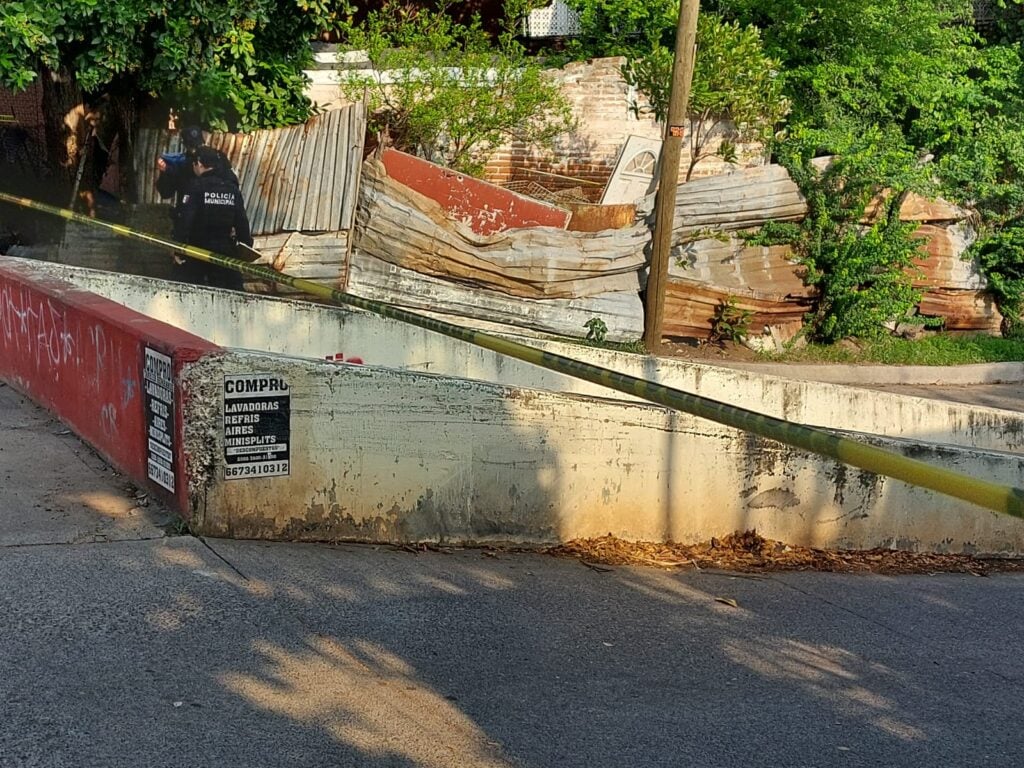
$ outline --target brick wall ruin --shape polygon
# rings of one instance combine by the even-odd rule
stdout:
[[[645,96],[626,84],[620,73],[624,58],[606,58],[582,62],[573,62],[561,69],[549,71],[569,100],[578,123],[577,131],[559,137],[553,152],[520,144],[511,144],[497,148],[485,166],[485,179],[503,185],[512,181],[532,181],[552,190],[576,187],[590,200],[598,199],[614,167],[619,150],[630,134],[659,140],[662,128],[654,119]],[[316,72],[315,84],[310,86],[309,95],[324,107],[334,109],[346,103],[335,81],[327,82],[323,72]],[[739,145],[739,167],[759,166],[765,162],[760,145]],[[716,175],[733,168],[715,156],[701,161],[695,170],[694,177]],[[689,163],[688,139],[684,139],[681,166],[684,172]]]
[[[578,124],[577,131],[560,137],[553,152],[512,144],[496,149],[486,167],[486,178],[496,184],[517,180],[533,180],[548,188],[572,187],[573,182],[559,177],[563,176],[584,181],[582,188],[589,198],[602,189],[613,169],[619,150],[630,134],[655,139],[661,138],[661,125],[655,121],[646,97],[625,83],[620,71],[625,58],[605,58],[573,63],[551,73],[572,105]],[[720,174],[734,167],[714,156],[701,161],[694,170],[694,178]],[[762,165],[764,160],[760,145],[739,145],[739,168]],[[680,166],[684,173],[690,161],[688,139],[684,139]]]

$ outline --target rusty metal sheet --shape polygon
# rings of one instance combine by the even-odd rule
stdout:
[[[326,218],[319,215],[325,201],[320,198],[322,179],[327,173],[329,166],[327,162],[328,153],[327,148],[333,132],[331,122],[327,116],[317,118],[318,130],[310,132],[310,124],[306,125],[307,135],[306,141],[313,144],[315,154],[303,153],[300,175],[301,195],[301,203],[297,211],[299,224],[296,228],[301,231],[315,230]],[[317,176],[313,174],[314,158],[321,171]]]
[[[450,219],[460,222],[477,234],[490,235],[512,229],[536,227],[552,227],[565,229],[571,214],[564,209],[527,197],[435,164],[418,157],[392,149],[382,152],[382,161],[389,177],[438,203]]]
[[[254,235],[288,231],[336,231],[349,229],[354,219],[359,168],[362,158],[366,122],[364,105],[358,104],[316,116],[303,125],[239,134],[213,133],[208,143],[226,153],[237,173]],[[156,157],[159,153],[181,151],[177,133],[159,129],[140,130],[133,157],[138,169],[136,195],[139,202],[152,204],[161,202],[154,186]]]
[[[986,291],[935,288],[925,292],[918,306],[921,315],[945,318],[945,330],[956,331],[981,331],[995,334],[999,332],[1003,318],[996,305],[995,297]]]
[[[346,153],[346,147],[341,143],[346,137],[346,132],[347,121],[343,121],[340,114],[336,111],[327,115],[329,126],[335,140],[328,142],[325,160],[325,171],[322,175],[319,193],[319,198],[330,221],[338,221],[340,230],[347,228],[340,219],[340,209],[336,187],[340,191],[344,190],[343,180],[338,179],[336,171],[338,153]]]
[[[301,156],[303,137],[301,130],[294,127],[284,128],[284,141],[279,145],[278,162],[270,199],[270,208],[273,218],[268,224],[276,231],[294,231],[295,228],[290,216],[295,195],[296,177]]]
[[[632,226],[636,219],[636,204],[601,204],[564,202],[558,204],[570,211],[572,216],[567,227],[569,231],[596,232],[612,229],[619,229]]]
[[[262,224],[263,216],[257,216],[257,211],[265,211],[266,201],[259,191],[260,175],[251,170],[257,167],[258,158],[265,158],[273,145],[275,131],[260,131],[255,136],[250,157],[245,170],[240,173],[239,177],[247,209],[250,213],[251,224],[255,231],[265,233],[265,227],[255,230],[258,218]]]
[[[351,116],[362,112],[356,109],[345,115],[336,115],[336,124],[337,140],[332,147],[332,153],[328,165],[330,171],[325,174],[325,189],[330,205],[329,215],[333,221],[338,221],[341,229],[350,229],[352,225],[351,217],[345,218],[345,189],[355,188],[355,175],[359,171],[358,165],[361,160],[361,156],[353,167],[350,150],[351,132],[350,128]],[[351,196],[354,203],[355,196]]]
[[[283,228],[292,231],[301,231],[303,227],[303,214],[308,202],[309,190],[309,180],[312,164],[313,155],[317,153],[317,142],[318,132],[308,131],[312,122],[303,125],[298,140],[294,159],[296,171],[293,175],[293,185],[291,191],[291,200],[284,206],[286,210]],[[318,123],[320,118],[314,118]]]
[[[358,189],[363,156],[366,117],[365,106],[360,102],[348,114],[344,124],[345,134],[339,147],[339,153],[336,159],[335,172],[337,179],[341,180],[344,186],[335,190],[335,198],[339,203],[340,216],[339,221],[342,228],[351,229],[355,223],[358,195],[349,194],[348,189]],[[345,152],[340,151],[341,147],[346,148]]]
[[[920,272],[914,275],[914,284],[918,287],[939,287],[963,290],[981,290],[988,286],[976,260],[964,260],[964,255],[977,236],[973,228],[961,222],[947,225],[924,224],[919,226],[914,235],[923,239],[922,256],[913,261]]]
[[[293,158],[296,150],[295,132],[291,127],[278,130],[278,138],[271,161],[266,173],[267,182],[265,188],[267,207],[265,230],[277,232],[286,230],[286,208],[290,205],[292,188],[287,176],[292,173]]]
[[[751,290],[723,289],[719,287],[686,279],[670,278],[666,283],[665,310],[663,333],[666,338],[693,338],[706,339],[712,333],[717,308],[732,300],[739,309],[751,312],[750,331],[755,334],[762,333],[767,326],[798,323],[811,308],[813,301],[811,296],[784,296],[765,294]]]

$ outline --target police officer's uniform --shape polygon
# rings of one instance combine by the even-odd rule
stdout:
[[[175,223],[175,239],[196,246],[224,255],[235,256],[237,242],[251,247],[253,242],[241,192],[232,171],[228,177],[215,150],[202,146],[197,152],[197,160],[210,170],[194,178],[181,202],[181,214]],[[176,278],[183,281],[243,291],[242,275],[236,271],[188,258],[184,263],[176,266]]]

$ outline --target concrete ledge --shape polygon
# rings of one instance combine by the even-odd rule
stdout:
[[[956,386],[1015,383],[1024,382],[1024,362],[1011,362],[972,364],[957,366],[895,366],[873,365],[800,365],[765,363],[723,362],[718,364],[722,367],[748,371],[763,375],[783,377],[793,379],[857,386],[889,385]]]
[[[34,269],[33,263],[0,258],[0,378],[55,414],[106,459],[140,485],[160,495],[173,509],[187,511],[187,482],[181,471],[174,474],[173,493],[150,480],[147,464],[148,442],[144,367],[146,348],[171,359],[174,372],[180,371],[182,365],[219,350],[209,342]],[[179,400],[173,409],[178,422],[166,424],[173,448],[175,467],[184,467],[180,436],[182,407]]]
[[[476,381],[365,366],[331,364],[231,351],[186,366],[182,375],[188,399],[185,435],[197,530],[208,535],[242,538],[469,543],[492,542],[548,543],[611,533],[626,539],[693,543],[751,527],[771,538],[808,546],[862,548],[893,546],[909,550],[1015,554],[1024,551],[1024,522],[697,418],[651,406],[507,387]],[[226,403],[223,384],[241,374],[271,376],[287,383],[290,394],[290,475],[231,481],[224,475]],[[1024,459],[1018,456],[858,435],[860,439],[939,465],[1011,485],[1024,485]]]
[[[244,348],[316,359],[355,356],[372,365],[470,378],[513,386],[637,402],[635,398],[414,327],[355,310],[208,289],[145,278],[56,265],[42,265],[50,272],[161,320],[176,325],[224,347]],[[831,383],[765,374],[763,370],[746,370],[671,358],[652,357],[533,338],[518,338],[525,343],[756,412],[809,425],[997,451],[1024,452],[1024,413],[882,392]],[[846,376],[848,366],[842,368],[837,376]]]
[[[72,419],[86,419],[76,430],[120,463],[146,451],[143,405],[132,399],[113,411],[124,379],[140,392],[143,347],[152,342],[174,359],[177,500],[200,533],[219,536],[327,540],[545,543],[612,532],[622,538],[692,542],[754,526],[765,535],[802,545],[863,548],[887,545],[919,550],[1008,554],[1024,554],[1024,523],[681,413],[676,413],[421,330],[362,313],[82,270],[64,271],[76,281],[212,338],[206,344],[121,308],[99,324],[126,334],[119,365],[94,384],[90,378],[97,353],[88,343],[89,326],[100,315],[54,303],[60,323],[21,329],[21,318],[32,318],[38,299],[56,301],[67,287],[41,288],[9,260],[0,262],[12,291],[29,290],[33,299],[7,299],[4,358],[17,357],[3,374]],[[698,393],[793,420],[868,432],[851,424],[879,425],[891,434],[857,438],[1000,483],[1024,486],[1023,456],[992,449],[997,443],[1021,445],[1021,415],[843,387],[546,342],[543,346]],[[229,387],[275,381],[282,415],[271,426],[237,418],[260,410],[236,408]],[[238,471],[240,454],[267,452],[270,476]],[[262,344],[274,354],[222,350],[213,342]],[[330,353],[361,357],[368,365],[350,365],[313,359]],[[67,399],[43,387],[58,373]],[[117,414],[119,429],[104,431],[103,412]],[[64,336],[75,340],[65,354]]]

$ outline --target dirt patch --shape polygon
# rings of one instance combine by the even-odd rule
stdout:
[[[795,571],[855,572],[891,574],[967,573],[980,576],[999,571],[1024,571],[1024,559],[987,559],[958,554],[929,554],[883,549],[856,551],[813,549],[793,546],[761,537],[753,530],[695,545],[684,545],[672,543],[630,542],[610,536],[592,539],[579,539],[545,550],[550,555],[577,559],[590,567],[636,565],[676,569],[715,569],[745,572]]]
[[[705,363],[726,362],[764,362],[764,358],[753,350],[741,344],[733,342],[700,342],[668,341],[663,344],[660,356],[689,360]]]

